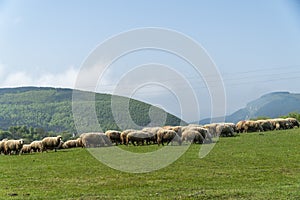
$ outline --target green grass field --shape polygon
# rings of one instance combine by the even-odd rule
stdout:
[[[154,172],[141,174],[133,174],[121,172],[110,168],[102,164],[84,149],[77,149],[61,150],[57,152],[40,153],[18,156],[0,156],[0,199],[125,199],[300,199],[300,129],[266,132],[262,134],[256,133],[243,134],[233,138],[221,138],[209,155],[202,159],[198,158],[199,145],[192,145],[186,153],[170,166]],[[142,146],[136,147],[130,146],[125,148],[139,152],[152,151],[158,148],[157,146]]]

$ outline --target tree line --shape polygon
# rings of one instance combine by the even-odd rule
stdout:
[[[0,140],[7,139],[11,139],[22,138],[26,144],[27,143],[37,140],[41,140],[42,138],[56,136],[59,134],[52,131],[49,131],[49,132],[42,128],[38,128],[28,127],[24,125],[22,126],[12,126],[7,129],[9,130],[0,130]],[[66,140],[72,139],[76,137],[76,133],[72,133],[65,131],[61,133],[58,133]]]
[[[296,112],[292,112],[286,115],[279,116],[279,118],[285,118],[283,119],[288,118],[294,118],[298,120],[299,122],[300,120],[300,113]],[[249,119],[252,120],[258,120],[271,119],[270,117],[266,116],[260,116],[258,117]]]

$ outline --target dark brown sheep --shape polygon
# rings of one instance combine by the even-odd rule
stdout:
[[[115,145],[121,144],[121,132],[119,131],[113,130],[109,130],[105,132],[105,135],[112,141],[110,142],[117,144]]]

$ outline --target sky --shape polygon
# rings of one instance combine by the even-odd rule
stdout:
[[[113,36],[130,30],[148,27],[155,27],[177,31],[191,38],[203,47],[215,64],[223,81],[226,98],[226,114],[230,114],[243,107],[250,101],[270,92],[279,91],[288,91],[300,94],[300,3],[292,0],[238,1],[185,1],[167,0],[163,1],[155,0],[151,1],[141,0],[108,0],[90,1],[68,0],[64,1],[52,0],[39,1],[35,0],[21,1],[9,0],[0,0],[0,87],[43,86],[74,88],[78,74],[89,55],[102,43]],[[200,112],[200,118],[210,117],[212,104],[209,88],[205,85],[205,77],[199,78],[195,76],[189,65],[181,59],[166,52],[150,50],[145,50],[127,55],[114,62],[96,88],[97,92],[111,93],[122,77],[136,66],[151,63],[161,63],[172,67],[190,81],[191,86],[197,95]],[[166,79],[161,80],[161,85],[148,85],[140,88],[132,93],[131,97],[159,106],[170,112],[179,116],[181,111],[180,104],[175,92],[163,86],[167,81],[178,86],[178,90],[184,90],[177,80],[166,75]],[[192,116],[185,116],[185,121],[199,120]],[[191,104],[189,109],[193,110],[195,105]],[[123,84],[124,88],[130,87]]]

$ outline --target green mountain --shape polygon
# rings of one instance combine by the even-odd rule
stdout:
[[[246,107],[241,109],[237,111],[231,115],[226,117],[226,121],[235,122],[242,120],[260,117],[263,116],[274,118],[285,115],[292,112],[300,112],[300,94],[296,94],[287,92],[274,92],[265,95],[247,104]]]
[[[77,133],[73,117],[72,102],[73,89],[69,89],[38,87],[22,87],[20,88],[8,88],[0,89],[0,129],[5,130],[12,126],[24,126],[38,128],[42,128],[48,131],[52,131],[57,133],[65,131],[72,133]],[[110,129],[120,129],[115,121],[116,117],[111,110],[111,99],[118,103],[122,102],[129,101],[129,113],[134,123],[140,126],[145,126],[150,123],[151,119],[149,115],[149,108],[152,114],[153,113],[166,116],[166,125],[178,125],[183,122],[178,118],[158,108],[136,100],[118,96],[114,96],[107,94],[102,94],[75,90],[76,94],[78,94],[82,97],[87,97],[91,95],[95,95],[95,104],[97,119],[103,131]],[[91,117],[90,110],[83,106],[80,110],[75,111],[81,113],[79,118],[80,126],[88,127],[88,131],[97,131],[98,126],[96,127],[91,127],[89,123]],[[129,120],[124,118],[124,109],[118,108],[117,118],[118,124],[128,128],[133,128],[126,122]],[[82,98],[74,102],[81,105],[89,103],[86,99]]]

